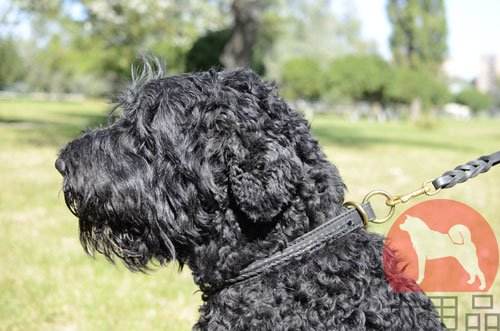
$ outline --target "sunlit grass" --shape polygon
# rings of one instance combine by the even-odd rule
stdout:
[[[59,192],[62,179],[53,166],[60,146],[79,135],[86,126],[92,127],[105,122],[109,106],[101,102],[67,103],[20,101],[0,101],[0,184],[4,187],[0,192],[0,292],[0,329],[13,330],[139,330],[146,329],[189,330],[198,318],[197,308],[202,303],[187,269],[179,274],[174,266],[163,268],[149,275],[130,273],[120,265],[114,267],[99,256],[94,262],[84,254],[78,241],[77,221],[67,209]],[[360,201],[367,192],[373,189],[384,189],[395,194],[406,193],[418,187],[423,181],[437,176],[459,164],[500,149],[500,121],[476,120],[469,122],[439,121],[434,130],[429,131],[421,129],[412,124],[396,122],[383,124],[366,121],[354,122],[330,115],[315,115],[312,127],[330,160],[336,164],[349,189],[347,200]],[[458,200],[476,208],[490,223],[500,239],[499,199],[500,195],[500,167],[441,193],[438,197]],[[498,280],[489,291],[495,294],[495,306],[500,310],[500,284]],[[470,294],[460,294],[462,316],[470,306]],[[370,230],[385,233],[390,225],[370,226]],[[397,208],[401,213],[416,202]],[[386,212],[382,206],[380,213]]]

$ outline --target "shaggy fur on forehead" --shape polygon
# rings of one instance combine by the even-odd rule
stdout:
[[[132,271],[145,271],[155,263],[163,264],[175,259],[182,265],[187,264],[202,292],[205,305],[200,309],[201,317],[194,329],[207,330],[405,330],[415,329],[434,330],[442,328],[431,301],[423,293],[394,293],[387,281],[382,264],[383,238],[360,229],[277,270],[271,270],[250,283],[223,287],[224,283],[253,261],[264,258],[284,248],[293,240],[341,212],[345,187],[335,166],[328,162],[302,115],[288,107],[273,84],[262,80],[248,68],[165,76],[163,67],[157,59],[151,64],[147,61],[143,73],[135,74],[132,86],[117,99],[118,118],[105,127],[90,131],[61,149],[57,167],[64,176],[63,189],[67,205],[79,219],[81,243],[89,254],[102,253],[112,262],[117,255]],[[407,290],[420,291],[413,281],[404,277],[397,267],[396,257],[391,254],[388,276],[406,285]]]

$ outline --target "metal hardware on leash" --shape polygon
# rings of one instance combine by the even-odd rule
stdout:
[[[371,220],[372,223],[381,224],[386,222],[394,216],[395,206],[401,203],[405,203],[414,198],[423,195],[432,196],[438,193],[443,189],[450,188],[456,185],[476,176],[481,173],[487,172],[491,167],[500,163],[500,150],[498,152],[478,158],[477,160],[471,161],[464,165],[457,166],[454,170],[445,172],[443,175],[432,180],[428,180],[423,183],[420,188],[407,194],[403,195],[393,196],[387,192],[382,190],[377,190],[369,192],[363,199],[363,203],[367,202],[373,197],[379,195],[384,196],[386,199],[385,204],[391,208],[388,213],[384,218],[380,219]],[[345,206],[351,206],[357,209],[362,214],[361,208],[359,205],[352,202],[346,202]]]
[[[442,188],[432,191],[431,184],[432,180],[426,180],[419,189],[404,195],[393,196],[387,192],[382,190],[378,190],[372,191],[367,194],[363,200],[363,203],[367,202],[373,197],[379,195],[383,195],[386,199],[385,204],[390,207],[389,213],[384,218],[380,219],[376,219],[372,221],[373,223],[380,224],[384,223],[391,219],[394,214],[395,210],[395,206],[400,203],[405,203],[414,198],[424,194],[430,196],[434,195],[440,192]]]
[[[439,188],[436,190],[432,192],[432,185],[431,187],[432,180],[426,180],[418,190],[409,193],[405,195],[397,196],[394,197],[385,202],[389,206],[394,206],[400,203],[405,203],[414,198],[419,196],[423,194],[430,196],[434,195],[440,192],[442,188]]]
[[[360,214],[362,216],[363,222],[365,226],[368,224],[369,220],[368,216],[366,212],[361,205],[355,202],[351,201],[348,201],[344,203],[343,206],[347,208],[352,207],[356,209]],[[364,204],[367,201],[363,201]]]

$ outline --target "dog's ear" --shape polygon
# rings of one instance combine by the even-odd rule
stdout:
[[[300,172],[299,161],[291,151],[290,141],[279,132],[284,123],[277,113],[269,114],[270,103],[275,98],[273,85],[263,81],[249,69],[238,69],[218,73],[218,85],[220,93],[219,105],[215,111],[217,113],[215,127],[220,134],[224,136],[220,143],[224,146],[225,164],[228,170],[228,190],[230,202],[252,222],[271,222],[290,202],[291,197],[295,194]]]
[[[283,211],[292,205],[295,212],[302,214],[304,211],[308,216],[310,224],[314,226],[322,223],[332,216],[336,215],[343,201],[345,186],[340,177],[337,168],[327,160],[309,130],[305,121],[297,114],[298,121],[292,118],[288,124],[280,123],[285,127],[289,127],[281,131],[267,131],[254,133],[242,132],[239,139],[233,139],[231,158],[229,164],[229,189],[231,195],[239,207],[252,222],[270,222]]]
[[[241,149],[247,153],[241,158],[236,157],[229,163],[229,174],[230,192],[238,207],[252,222],[271,222],[290,201],[295,194],[296,186],[300,181],[299,172],[301,168],[291,152],[276,142],[270,141],[256,140],[251,147]]]
[[[339,176],[336,168],[326,160],[315,138],[311,135],[308,124],[301,114],[289,108],[285,101],[279,97],[273,84],[263,81],[254,72],[244,69],[221,73],[219,77],[219,86],[223,99],[218,98],[219,104],[215,109],[216,114],[214,126],[224,137],[221,142],[225,148],[225,162],[228,169],[228,192],[240,210],[253,222],[270,222],[282,212],[287,211],[295,215],[308,213],[309,222],[321,223],[324,219],[336,214],[336,209],[342,204],[345,187]]]

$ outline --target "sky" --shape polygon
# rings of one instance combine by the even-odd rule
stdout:
[[[474,78],[478,75],[481,55],[494,54],[500,55],[500,0],[444,0],[447,18],[448,32],[448,55],[449,61],[446,67],[450,74],[469,80]],[[362,37],[368,40],[373,40],[377,43],[378,53],[388,60],[392,57],[389,46],[389,38],[391,29],[386,12],[387,0],[351,0],[361,22],[361,29]]]

